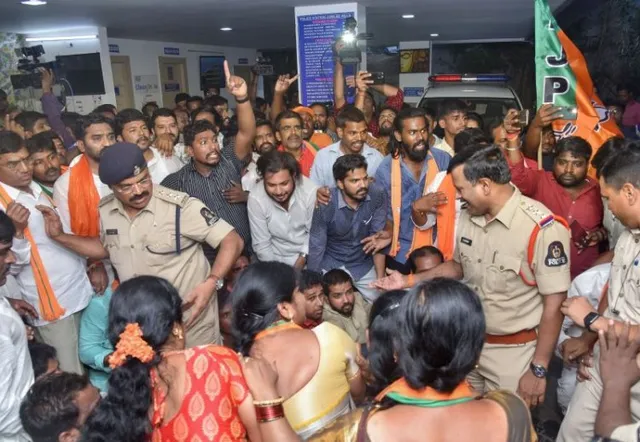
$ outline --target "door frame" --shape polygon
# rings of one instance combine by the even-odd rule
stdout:
[[[128,55],[110,55],[110,63],[116,62],[117,63],[122,63],[125,65],[125,69],[129,80],[129,84],[132,96],[131,97],[132,102],[131,105],[132,108],[135,108],[136,104],[135,95],[135,91],[133,85],[133,78],[131,69],[130,58]]]
[[[158,56],[158,67],[159,79],[161,91],[161,95],[163,102],[163,107],[168,107],[164,102],[164,93],[162,81],[162,73],[161,64],[166,62],[167,63],[174,63],[176,62],[184,64],[184,92],[189,94],[188,71],[188,65],[186,57],[176,57]]]

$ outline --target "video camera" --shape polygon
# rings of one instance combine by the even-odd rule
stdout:
[[[361,62],[362,49],[357,46],[360,41],[372,40],[374,34],[366,33],[357,34],[357,22],[355,18],[350,17],[345,20],[344,30],[333,43],[334,56],[339,57],[342,64],[352,64]]]
[[[55,62],[40,63],[39,58],[46,53],[42,45],[35,45],[37,46],[26,47],[15,49],[15,54],[19,57],[17,69],[26,74],[11,75],[11,82],[14,89],[22,89],[32,87],[39,88],[41,84],[41,75],[38,68],[50,69],[56,72],[57,66]]]

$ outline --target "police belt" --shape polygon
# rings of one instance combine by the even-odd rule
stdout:
[[[519,344],[523,344],[537,340],[537,333],[536,329],[527,329],[512,334],[504,335],[496,335],[486,334],[485,339],[485,343],[490,344],[512,345]]]

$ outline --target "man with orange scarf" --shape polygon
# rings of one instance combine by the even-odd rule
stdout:
[[[17,256],[27,256],[24,260],[20,259],[11,267],[21,291],[14,296],[35,307],[37,314],[32,323],[40,340],[55,347],[61,370],[82,373],[82,367],[78,355],[78,332],[81,312],[87,305],[93,292],[85,271],[85,258],[57,244],[46,235],[43,216],[36,206],[54,207],[53,201],[33,180],[33,162],[21,138],[13,132],[0,132],[0,209],[6,212],[13,220],[17,230],[12,249]],[[19,220],[14,214],[21,211],[24,216]]]
[[[439,150],[430,150],[428,143],[430,134],[428,122],[423,109],[409,108],[400,112],[394,123],[394,135],[391,154],[384,158],[377,170],[375,180],[386,191],[389,204],[388,218],[393,223],[391,248],[388,253],[387,266],[407,274],[411,272],[406,260],[412,251],[425,246],[436,245],[448,259],[453,254],[455,222],[455,191],[449,178],[444,177],[436,192],[430,192],[430,188],[441,172],[446,172],[450,159],[449,155]],[[429,222],[428,215],[435,212],[436,223]]]
[[[63,222],[71,227],[71,231],[75,234],[86,237],[99,237],[99,222],[98,207],[101,198],[112,193],[109,187],[100,181],[98,174],[100,155],[104,148],[115,143],[115,134],[112,122],[100,114],[89,114],[82,119],[76,134],[78,148],[82,154],[73,160],[68,171],[57,180],[54,186],[53,199]],[[90,261],[88,265],[88,274],[94,290],[98,293],[104,292],[108,285],[114,281],[114,276],[112,268],[108,261]]]

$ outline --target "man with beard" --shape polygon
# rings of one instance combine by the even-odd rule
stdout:
[[[303,126],[302,135],[304,140],[309,142],[316,150],[320,150],[328,146],[333,142],[330,136],[323,132],[315,130],[315,113],[311,108],[303,106],[297,106],[292,110],[300,115],[303,121]]]
[[[12,296],[34,306],[37,310],[32,312],[32,322],[41,341],[56,348],[61,370],[82,373],[83,369],[78,356],[78,330],[81,312],[87,305],[93,292],[85,271],[86,261],[84,256],[78,255],[54,242],[45,234],[45,222],[37,207],[43,207],[55,213],[53,200],[32,180],[33,163],[22,139],[14,132],[0,132],[0,208],[13,220],[17,230],[12,248],[18,257],[27,257],[14,263],[12,272],[15,276],[20,290]]]
[[[467,106],[462,100],[445,100],[440,106],[438,119],[438,123],[444,132],[444,137],[433,147],[445,152],[451,156],[456,155],[453,148],[455,136],[466,128],[467,118]]]
[[[182,167],[188,160],[188,156],[184,144],[179,143],[180,131],[178,121],[176,115],[172,110],[165,108],[159,108],[153,115],[150,120],[152,131],[154,145],[152,147],[156,148],[164,157],[171,157],[175,156],[175,159],[179,161]]]
[[[467,378],[479,394],[501,388],[516,393],[532,408],[544,401],[547,371],[557,342],[563,318],[560,308],[571,282],[569,260],[566,251],[569,247],[570,237],[569,230],[542,204],[521,194],[510,182],[511,176],[506,159],[497,146],[469,146],[453,158],[449,167],[455,186],[461,196],[464,205],[456,235],[456,249],[452,259],[430,270],[406,277],[397,272],[375,283],[378,288],[390,290],[412,286],[419,281],[442,277],[462,280],[477,293],[482,302],[486,320],[486,342],[476,368]]]
[[[455,218],[447,222],[446,226],[435,226],[428,223],[427,215],[433,212],[436,207],[441,210],[449,204],[455,205],[455,197],[449,198],[442,192],[428,192],[429,188],[439,173],[447,170],[450,159],[449,155],[437,149],[429,149],[428,142],[430,133],[428,123],[423,110],[418,108],[410,108],[401,111],[395,121],[394,134],[391,144],[391,154],[383,159],[376,173],[376,182],[386,192],[389,220],[393,223],[392,236],[392,246],[388,254],[387,266],[406,274],[410,274],[410,268],[406,263],[411,252],[417,248],[437,244],[437,229],[454,229]]]
[[[139,275],[151,275],[167,279],[178,291],[183,300],[186,313],[186,343],[188,347],[220,343],[216,291],[223,287],[224,278],[242,251],[243,243],[232,227],[210,210],[200,201],[181,192],[153,185],[143,153],[131,143],[117,143],[102,152],[99,167],[100,180],[111,188],[113,193],[100,201],[100,237],[85,237],[64,233],[55,211],[46,207],[39,207],[45,216],[47,234],[58,243],[87,257],[98,260],[110,258],[122,282]],[[207,261],[202,250],[202,242],[221,249],[212,267]]]
[[[100,226],[98,211],[100,199],[111,194],[111,189],[101,181],[98,172],[101,152],[106,147],[115,143],[115,135],[112,121],[100,114],[90,114],[82,118],[76,132],[77,146],[81,154],[72,161],[69,168],[55,183],[53,187],[53,200],[64,225],[69,226],[72,233],[76,235],[88,237],[98,237]],[[90,260],[87,264],[88,269],[87,273],[95,293],[103,293],[109,285],[113,288],[115,277],[111,263],[107,260],[97,261]]]
[[[257,163],[257,169],[263,185],[258,185],[250,194],[247,206],[250,225],[253,249],[260,261],[279,261],[300,269],[305,267],[309,250],[309,233],[316,201],[317,187],[310,179],[301,175],[299,165],[290,153],[273,151],[260,157]]]
[[[355,154],[362,155],[365,159],[368,165],[368,177],[374,177],[379,166],[383,159],[382,154],[365,143],[368,135],[366,121],[363,113],[358,109],[352,106],[348,106],[337,117],[337,128],[340,141],[322,150],[317,153],[311,170],[311,178],[318,186],[329,187],[335,187],[335,180],[333,172],[333,166],[338,158],[346,154]]]
[[[158,184],[170,174],[179,170],[182,166],[181,162],[173,156],[169,157],[164,157],[156,148],[151,146],[150,132],[148,127],[147,120],[143,114],[135,109],[124,109],[117,114],[116,119],[116,132],[118,141],[136,144],[142,151],[152,178],[153,182]]]
[[[60,159],[54,144],[47,131],[34,136],[26,142],[26,146],[33,164],[33,180],[43,189],[41,190],[51,197],[53,194],[53,188],[54,184],[61,174],[61,170]]]
[[[266,120],[258,120],[256,124],[256,135],[254,140],[251,161],[245,168],[242,178],[242,187],[244,191],[251,192],[259,181],[260,177],[258,173],[256,164],[260,156],[276,149],[276,139],[272,124]]]
[[[325,301],[322,315],[322,319],[344,330],[351,338],[356,343],[363,345],[367,343],[366,331],[368,324],[368,319],[370,308],[370,304],[364,303],[361,294],[355,291],[352,279],[348,273],[340,269],[334,269],[324,274],[322,279],[323,289],[325,297]]]
[[[208,108],[214,110],[220,117],[222,121],[222,125],[220,128],[221,131],[226,133],[226,131],[230,128],[231,122],[231,118],[228,101],[227,99],[219,95],[212,95],[205,100],[202,107]]]
[[[322,282],[322,274],[308,270],[302,270],[298,276],[298,290],[304,295],[305,301],[305,314],[306,318],[302,326],[303,328],[312,329],[321,324],[323,320],[324,292]]]
[[[298,113],[288,110],[280,113],[275,120],[276,138],[280,145],[277,150],[289,152],[297,160],[303,175],[309,177],[311,172],[311,168],[316,155],[316,149],[302,137],[303,127],[303,119]]]
[[[203,105],[203,98],[199,96],[190,96],[186,101],[186,110],[190,112],[192,112],[202,107]]]
[[[367,141],[372,143],[372,147],[376,148],[380,153],[386,156],[389,150],[389,145],[394,129],[394,123],[397,116],[398,112],[395,108],[385,105],[381,109],[378,118],[378,122],[379,130],[377,138],[369,137],[373,140]]]
[[[251,149],[256,133],[254,113],[247,94],[247,84],[241,77],[231,76],[227,63],[225,61],[225,70],[229,92],[236,98],[239,130],[237,135],[229,140],[225,148],[221,149],[218,139],[218,129],[207,121],[197,121],[185,131],[185,141],[191,161],[180,170],[166,177],[162,184],[167,187],[187,194],[200,200],[219,217],[233,226],[244,241],[245,255],[252,256],[251,236],[246,204],[249,194],[243,190],[241,185],[242,171],[250,158]],[[212,260],[215,252],[206,248],[207,256]]]
[[[337,134],[329,128],[329,124],[328,117],[329,113],[327,105],[323,103],[316,102],[309,106],[312,110],[314,114],[314,130],[323,133],[327,134],[331,139],[333,144],[334,143],[340,140]]]
[[[386,224],[387,208],[384,191],[374,185],[370,185],[366,160],[359,154],[347,154],[338,158],[333,166],[333,173],[337,187],[331,190],[329,205],[319,205],[314,214],[311,227],[308,266],[309,270],[325,272],[337,268],[343,268],[353,277],[356,287],[369,302],[373,302],[379,296],[379,292],[368,285],[376,279],[384,276],[385,268],[385,256],[380,253],[369,253],[369,249],[363,244],[383,230]]]
[[[512,181],[524,195],[540,201],[556,215],[563,217],[570,225],[573,232],[570,253],[572,279],[592,266],[599,255],[599,244],[606,239],[606,232],[602,225],[603,215],[603,206],[598,183],[587,176],[592,149],[585,139],[573,136],[560,140],[555,147],[553,173],[542,170],[534,170],[525,166],[524,159],[518,149],[507,150],[511,166]]]

